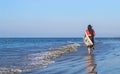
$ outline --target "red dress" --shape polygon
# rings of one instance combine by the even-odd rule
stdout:
[[[88,29],[87,28],[86,33],[89,37],[93,43],[94,46],[94,40],[95,33],[93,29],[92,30],[92,35]],[[92,47],[93,47],[93,46],[89,46]]]
[[[88,29],[87,28],[86,32],[88,36],[96,36],[95,35],[95,33],[93,29],[92,31],[92,35],[90,33]]]

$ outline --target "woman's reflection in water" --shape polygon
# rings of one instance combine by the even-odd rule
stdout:
[[[98,73],[93,70],[96,68],[97,64],[95,64],[94,58],[94,54],[90,54],[88,55],[87,56],[87,61],[86,65],[87,63],[88,74],[96,74]]]

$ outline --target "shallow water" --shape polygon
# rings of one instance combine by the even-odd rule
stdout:
[[[119,61],[120,55],[120,39],[118,38],[102,38],[96,39],[95,48],[95,49],[92,54],[93,55],[88,55],[88,53],[87,49],[82,40],[83,39],[75,38],[52,38],[46,39],[40,38],[36,39],[36,38],[29,39],[25,38],[21,39],[17,38],[18,39],[9,39],[3,38],[1,39],[0,40],[1,43],[0,48],[0,74],[43,74],[114,74],[119,74],[120,72],[120,68],[119,64],[120,60]]]

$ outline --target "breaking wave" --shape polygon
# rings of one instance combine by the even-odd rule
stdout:
[[[18,74],[22,72],[26,72],[37,69],[46,67],[50,64],[55,63],[54,59],[59,57],[64,54],[72,52],[77,51],[77,48],[81,45],[77,43],[71,43],[71,44],[64,46],[63,46],[56,48],[51,48],[54,50],[43,52],[37,53],[26,55],[17,61],[20,61],[16,63],[18,64],[16,64],[9,68],[1,67],[0,70],[0,74]]]

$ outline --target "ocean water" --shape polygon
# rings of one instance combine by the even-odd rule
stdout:
[[[119,64],[120,60],[119,61],[120,55],[120,38],[96,38],[95,41],[95,48],[92,54],[90,55],[88,55],[87,47],[85,45],[82,39],[83,38],[0,38],[0,74],[114,74],[119,74],[120,72],[120,68]]]

